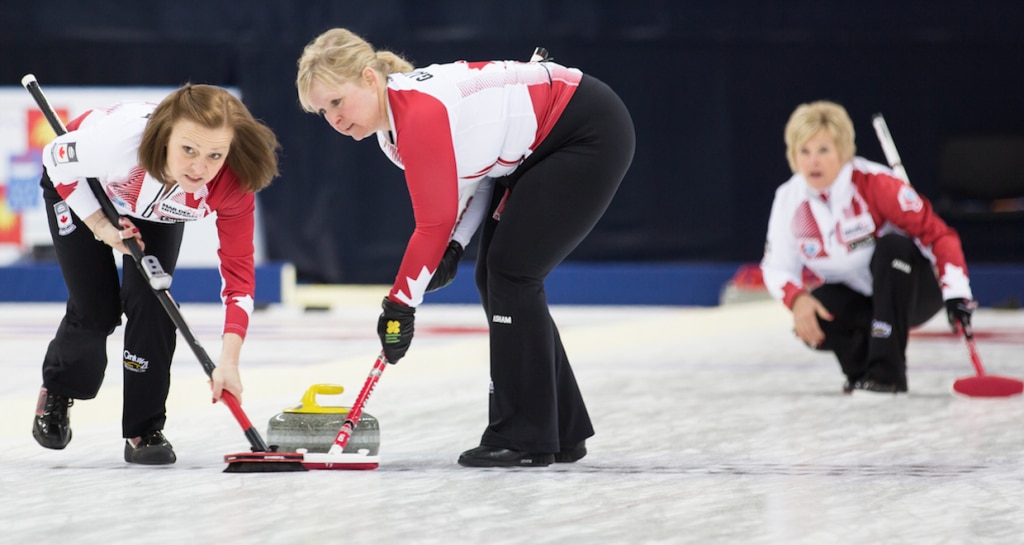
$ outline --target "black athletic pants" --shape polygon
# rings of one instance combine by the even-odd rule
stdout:
[[[481,439],[481,445],[548,454],[574,445],[594,434],[590,418],[547,304],[544,283],[546,277],[584,239],[605,212],[631,162],[635,145],[635,134],[629,113],[617,95],[601,81],[585,75],[559,120],[534,153],[510,176],[497,179],[491,210],[495,210],[507,187],[510,192],[499,219],[487,218],[482,229],[476,269],[476,282],[489,324],[491,389],[488,426]]]
[[[96,240],[81,220],[71,212],[44,174],[41,184],[54,246],[68,292],[66,312],[46,353],[42,368],[43,386],[53,393],[77,399],[91,399],[96,396],[104,378],[107,361],[107,338],[120,323],[122,309],[127,319],[122,353],[124,382],[122,429],[124,437],[136,437],[150,431],[163,429],[166,417],[165,402],[170,387],[170,365],[176,342],[176,329],[131,256],[123,255],[123,283],[120,279],[111,248]],[[184,223],[164,224],[134,219],[133,223],[140,229],[146,254],[156,256],[167,273],[173,274],[182,240]]]
[[[841,284],[824,284],[811,292],[835,316],[832,322],[819,319],[819,323],[827,339],[818,349],[833,351],[836,355],[843,372],[851,383],[863,379],[907,387],[905,354],[910,328],[924,323],[933,317],[943,306],[941,290],[931,263],[920,251],[913,241],[901,235],[889,234],[878,239],[870,267],[873,275],[873,295],[869,298]]]

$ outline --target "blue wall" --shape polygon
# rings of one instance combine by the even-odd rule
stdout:
[[[585,263],[573,262],[564,264],[550,275],[546,287],[549,302],[553,304],[594,305],[656,305],[715,306],[721,302],[723,290],[739,269],[740,263]],[[64,302],[67,294],[58,268],[55,264],[23,265],[0,268],[0,302]],[[986,307],[1019,308],[1024,298],[1024,265],[986,265],[971,269],[972,285],[979,304]],[[194,302],[215,303],[220,300],[217,291],[220,281],[216,269],[179,268],[175,273],[171,293],[179,303]],[[433,303],[476,304],[479,300],[474,283],[472,264],[462,264],[456,278],[449,287],[426,295],[426,302]],[[268,264],[257,268],[256,305],[262,305],[281,302],[285,287],[281,264]]]
[[[188,81],[238,86],[251,109],[274,129],[283,144],[282,177],[260,195],[269,259],[295,264],[300,281],[333,283],[391,283],[413,224],[402,175],[371,142],[356,143],[335,133],[321,120],[300,111],[294,89],[295,63],[305,43],[327,28],[346,25],[380,47],[397,50],[419,65],[461,59],[526,58],[537,44],[547,47],[559,62],[583,68],[616,88],[633,113],[638,143],[635,161],[607,215],[571,257],[574,262],[624,264],[757,262],[774,189],[789,176],[782,138],[783,125],[796,104],[821,98],[844,102],[857,124],[859,153],[881,162],[883,157],[869,123],[872,113],[884,112],[917,188],[934,201],[941,197],[936,183],[940,151],[946,139],[963,134],[1020,134],[1024,125],[1024,31],[1024,2],[1017,0],[894,2],[888,0],[755,2],[520,0],[377,0],[370,2],[252,0],[244,3],[191,0],[168,2],[38,0],[33,2],[3,2],[0,23],[0,80],[13,85],[29,71],[49,85],[178,85]],[[963,231],[969,265],[1024,262],[1024,239],[1017,224]]]
[[[0,302],[65,302],[67,298],[67,291],[58,265],[54,263],[45,264],[19,264],[0,268]],[[175,271],[170,291],[177,302],[220,302],[219,292],[221,280],[218,270],[214,268],[182,268]],[[278,264],[268,264],[256,267],[256,293],[254,298],[257,305],[282,302],[282,266]]]

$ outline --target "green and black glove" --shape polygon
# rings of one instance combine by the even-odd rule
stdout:
[[[393,364],[398,362],[406,353],[411,343],[414,332],[414,320],[415,308],[391,301],[389,298],[385,297],[382,303],[383,311],[379,318],[377,331],[382,343],[382,348],[389,363]]]

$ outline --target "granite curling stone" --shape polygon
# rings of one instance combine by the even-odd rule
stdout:
[[[270,419],[268,426],[267,443],[278,446],[279,452],[293,452],[303,449],[310,453],[328,453],[350,410],[349,407],[318,404],[318,396],[339,396],[344,390],[343,386],[334,384],[315,384],[309,388],[303,396],[300,404],[294,407],[285,409]],[[378,419],[363,411],[357,424],[343,451],[345,453],[360,453],[374,457],[379,454],[380,434]]]

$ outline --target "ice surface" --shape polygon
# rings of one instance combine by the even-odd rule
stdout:
[[[381,465],[378,470],[266,474],[224,474],[223,455],[250,448],[239,426],[225,406],[211,404],[205,374],[182,339],[178,341],[166,434],[177,450],[178,463],[169,467],[135,467],[123,463],[120,433],[120,327],[110,340],[108,377],[97,399],[77,402],[71,410],[74,439],[65,451],[43,450],[31,438],[30,427],[40,380],[40,359],[63,311],[62,305],[0,304],[0,442],[0,540],[4,543],[163,543],[558,544],[621,543],[638,544],[1019,543],[1024,535],[1024,399],[961,399],[948,393],[954,379],[974,374],[966,351],[938,316],[911,337],[909,352],[910,396],[841,395],[842,376],[832,356],[808,350],[792,337],[788,312],[772,302],[744,302],[717,308],[635,307],[557,307],[553,310],[598,433],[588,443],[590,454],[578,463],[530,470],[468,469],[455,464],[460,451],[476,446],[486,423],[487,380],[485,319],[477,306],[424,305],[417,314],[417,334],[408,357],[385,373],[366,409],[381,421]],[[244,409],[264,437],[269,417],[296,404],[312,383],[343,383],[347,401],[354,400],[377,355],[376,305],[358,302],[321,313],[279,306],[255,313],[243,353]],[[989,373],[1023,377],[1024,312],[982,309],[975,315],[979,351]],[[182,313],[212,356],[219,354],[220,308],[185,304]]]

